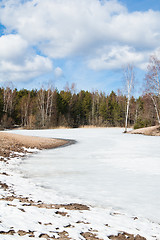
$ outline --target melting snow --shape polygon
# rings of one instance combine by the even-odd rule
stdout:
[[[1,172],[6,171],[10,176],[1,175],[1,182],[5,182],[12,187],[17,195],[28,196],[35,201],[41,200],[46,203],[68,203],[73,202],[82,203],[90,206],[90,211],[76,211],[61,209],[59,211],[67,213],[66,217],[56,214],[57,210],[53,209],[37,208],[33,206],[25,206],[17,199],[11,202],[0,201],[0,206],[2,210],[0,213],[0,231],[9,231],[11,226],[17,231],[21,229],[25,231],[32,231],[37,230],[35,234],[37,240],[41,233],[57,236],[58,232],[67,231],[72,239],[84,239],[80,234],[82,231],[97,230],[97,235],[105,240],[107,236],[116,234],[121,231],[123,231],[133,234],[138,234],[146,238],[147,240],[160,239],[160,213],[159,209],[160,195],[159,187],[160,177],[160,163],[159,159],[160,153],[160,138],[137,135],[122,134],[123,129],[104,129],[99,129],[36,130],[26,131],[11,131],[19,134],[45,137],[74,139],[78,143],[63,148],[41,151],[37,154],[22,160],[18,158],[11,160],[9,164],[4,164],[4,162],[0,162]],[[27,235],[23,239],[33,239]],[[12,239],[12,236],[5,236],[6,239]],[[1,195],[5,196],[5,191],[2,191]],[[8,204],[16,205],[16,207],[10,206]],[[73,227],[67,228],[68,224]],[[50,223],[53,225],[44,225]],[[4,239],[1,235],[0,239]],[[19,239],[18,234],[16,239]]]

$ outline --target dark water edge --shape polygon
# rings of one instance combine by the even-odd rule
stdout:
[[[58,140],[62,140],[67,141],[67,143],[60,146],[54,147],[57,148],[61,148],[69,146],[77,143],[77,141],[75,140],[70,139],[56,138],[52,138]]]

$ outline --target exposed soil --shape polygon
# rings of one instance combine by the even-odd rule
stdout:
[[[63,208],[67,210],[79,210],[83,211],[85,210],[89,210],[91,209],[87,206],[82,204],[75,203],[65,204],[50,204],[42,203],[41,201],[35,202],[32,200],[30,200],[27,198],[18,197],[13,195],[5,198],[0,198],[0,201],[11,201],[11,202],[15,200],[16,199],[23,203],[23,206],[33,206],[38,208],[55,209],[59,210],[57,209]],[[5,190],[9,188],[8,187],[6,184],[2,184],[5,189]],[[59,214],[63,215],[63,212],[57,211],[57,214]],[[68,213],[64,213],[65,216]]]
[[[127,240],[125,239],[130,240],[147,240],[147,239],[139,235],[134,236],[133,234],[129,234],[124,232],[125,233],[120,233],[116,236],[112,236],[108,237],[109,239],[114,240]]]
[[[0,180],[0,188],[2,188],[6,191],[8,189],[8,185],[6,183],[2,183]]]
[[[86,233],[81,233],[81,235],[85,238],[83,239],[90,240],[104,240],[99,238],[98,239],[97,235],[89,232],[84,232]]]
[[[71,203],[69,204],[57,204],[55,205],[56,209],[59,208],[64,208],[68,210],[87,210],[91,209],[87,206],[83,204]]]
[[[68,142],[67,140],[55,139],[46,138],[27,136],[23,136],[21,135],[4,132],[0,132],[0,160],[5,160],[2,158],[7,158],[16,156],[17,155],[13,153],[16,152],[25,153],[24,147],[27,148],[32,148],[32,149],[36,148],[40,150],[43,149],[49,149],[54,148],[67,144]]]
[[[133,130],[128,132],[128,133],[135,134],[141,134],[151,136],[160,136],[160,126],[158,125],[159,126],[155,126],[143,128]]]

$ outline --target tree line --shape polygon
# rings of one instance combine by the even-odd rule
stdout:
[[[116,94],[113,90],[108,96],[102,92],[94,91],[96,92],[91,92],[82,90],[76,94],[73,88],[59,91],[50,87],[46,89],[42,88],[38,90],[29,90],[25,89],[17,90],[8,86],[0,88],[0,122],[1,128],[23,127],[31,129],[36,128],[53,128],[62,126],[67,127],[78,127],[86,125],[93,125],[98,127],[102,126],[105,127],[124,127],[125,123],[126,115],[127,97],[118,91]],[[136,128],[149,126],[157,123],[156,111],[155,110],[152,99],[148,94],[146,94],[136,99],[132,96],[130,100],[130,106],[128,116],[128,122],[129,126],[133,126]]]

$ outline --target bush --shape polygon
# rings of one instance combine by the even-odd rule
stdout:
[[[146,119],[143,120],[139,118],[140,119],[137,119],[136,123],[134,125],[134,129],[137,129],[147,127],[151,125],[150,121]]]

